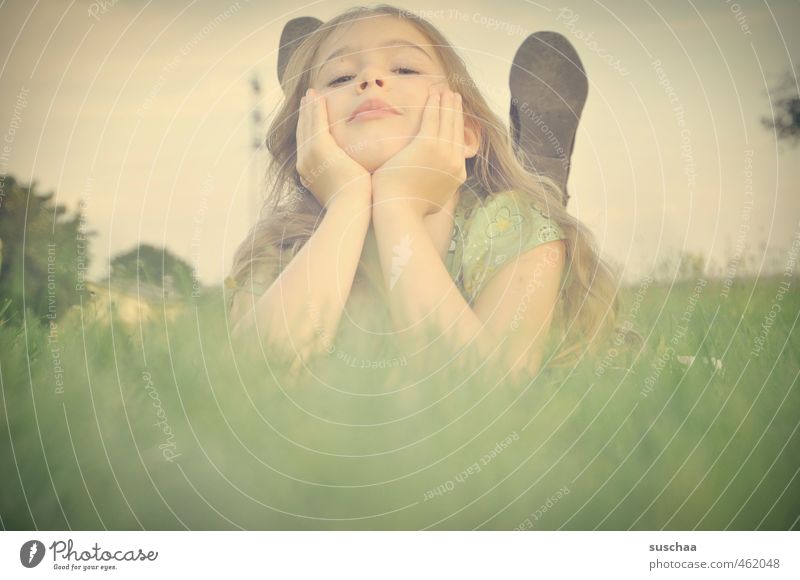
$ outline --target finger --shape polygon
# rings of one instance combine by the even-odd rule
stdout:
[[[454,119],[454,150],[458,157],[462,159],[465,158],[466,154],[464,138],[464,125],[463,102],[461,94],[457,92],[456,99]]]
[[[297,143],[299,147],[304,145],[308,138],[308,125],[306,119],[306,113],[307,109],[305,96],[301,97],[298,114],[297,136]]]
[[[423,113],[420,129],[418,134],[420,137],[433,139],[438,136],[440,100],[440,95],[437,91],[429,95]]]
[[[309,93],[309,97],[312,103],[310,112],[312,128],[312,135],[317,136],[324,132],[329,132],[326,107],[324,96],[319,94],[312,89]]]
[[[448,150],[452,150],[453,144],[453,127],[454,109],[455,101],[453,91],[446,90],[442,95],[440,109],[439,138],[441,142],[440,145]]]

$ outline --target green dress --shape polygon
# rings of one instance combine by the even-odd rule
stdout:
[[[467,302],[471,305],[482,289],[497,271],[506,263],[529,250],[547,242],[567,238],[558,225],[533,205],[522,201],[511,190],[492,194],[484,200],[467,204],[462,196],[455,210],[453,234],[445,263],[449,273]]]

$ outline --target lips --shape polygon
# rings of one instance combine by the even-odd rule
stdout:
[[[362,103],[352,112],[347,121],[350,122],[360,113],[368,111],[379,111],[377,110],[385,111],[392,114],[401,114],[397,110],[383,100],[373,98],[367,100]]]

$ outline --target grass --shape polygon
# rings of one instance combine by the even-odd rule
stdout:
[[[624,289],[622,316],[645,338],[641,348],[608,348],[568,369],[548,369],[530,383],[501,382],[486,365],[467,364],[432,373],[434,352],[394,368],[360,368],[334,356],[316,363],[295,381],[270,357],[244,357],[230,349],[221,298],[195,305],[176,322],[155,322],[133,330],[74,317],[58,321],[55,331],[37,324],[0,326],[1,386],[0,463],[4,477],[0,514],[3,529],[695,529],[799,529],[800,501],[798,411],[798,292],[785,293],[758,355],[752,352],[780,288],[781,278],[736,279],[726,298],[721,282],[709,280],[692,303],[695,279],[671,286],[656,283]],[[348,345],[356,359],[391,355],[388,345]],[[678,355],[696,355],[691,367],[677,361]]]

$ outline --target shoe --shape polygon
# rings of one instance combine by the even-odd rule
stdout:
[[[539,31],[528,36],[515,54],[509,79],[511,98],[510,117],[514,143],[522,155],[526,169],[551,178],[562,188],[564,207],[569,199],[567,187],[572,152],[578,124],[588,93],[588,83],[584,68],[573,45],[561,34],[550,31]]]
[[[300,17],[291,20],[285,25],[281,35],[278,55],[277,72],[279,83],[283,87],[284,82],[283,78],[289,59],[294,51],[302,41],[322,24],[321,20],[311,17]]]

